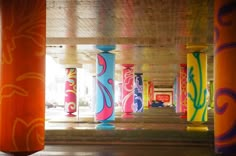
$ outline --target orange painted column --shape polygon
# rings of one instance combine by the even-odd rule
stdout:
[[[215,144],[215,152],[220,153],[224,155],[236,155],[236,76],[235,72],[236,62],[236,0],[215,0],[214,21],[214,26],[215,30],[214,34],[215,42],[215,55],[214,60],[215,64],[214,68],[215,74],[215,81],[214,79],[215,87],[215,122],[214,126]]]
[[[15,155],[26,155],[44,149],[44,138],[45,92],[45,62],[46,18],[46,0],[0,0],[0,31],[1,35],[0,52],[1,57],[0,72],[0,151],[8,153],[12,153]]]

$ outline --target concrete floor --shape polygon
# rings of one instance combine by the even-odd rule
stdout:
[[[78,145],[49,145],[45,147],[45,150],[37,153],[33,154],[33,156],[48,156],[52,155],[57,156],[213,156],[214,154],[213,149],[208,147],[180,147],[168,146],[170,147],[164,146],[140,146],[132,145],[126,146],[128,145],[88,145],[90,146]]]
[[[34,156],[214,156],[214,152],[212,148],[208,147],[193,147],[171,146],[146,146],[128,145],[130,146],[124,145],[46,145],[44,150],[31,155]],[[0,152],[0,156],[8,156],[7,154],[1,153]]]
[[[46,126],[45,124],[46,138],[45,142],[46,144],[45,149],[34,154],[31,156],[102,156],[178,156],[214,156],[213,133],[213,111],[210,109],[208,116],[209,120],[205,125],[210,129],[207,131],[186,131],[188,124],[185,119],[181,119],[179,114],[175,113],[173,108],[152,108],[142,113],[135,113],[131,116],[128,117],[119,112],[116,113],[116,120],[110,124],[115,127],[111,130],[105,130],[97,129],[99,123],[94,120],[93,113],[87,108],[80,108],[79,116],[73,117],[66,117],[62,109],[58,108],[59,109],[50,109],[46,110]],[[0,156],[7,155],[0,152]]]

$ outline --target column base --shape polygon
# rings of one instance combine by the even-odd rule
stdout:
[[[7,154],[7,155],[20,156],[26,156],[31,155],[37,152],[40,152],[38,151],[29,151],[15,152],[11,152],[1,151],[3,152]]]
[[[69,113],[65,115],[68,117],[75,117],[76,115],[72,113]]]
[[[208,131],[209,130],[207,125],[204,125],[204,123],[198,122],[194,123],[192,123],[188,124],[186,130],[189,131],[203,131],[201,132],[205,131]]]
[[[96,126],[96,130],[114,130],[115,128],[116,127],[112,124],[108,123],[101,123]]]
[[[129,112],[125,112],[121,117],[124,119],[130,119],[134,118],[134,117],[133,113]]]
[[[183,119],[187,119],[187,112],[185,112],[181,114],[180,117],[181,118]]]

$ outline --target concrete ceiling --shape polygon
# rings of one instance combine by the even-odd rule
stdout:
[[[175,77],[179,71],[180,64],[186,64],[186,54],[190,51],[186,49],[186,45],[201,45],[203,44],[209,46],[204,50],[208,55],[208,79],[213,79],[213,0],[206,0],[202,1],[196,0],[183,0],[179,1],[173,0],[47,0],[47,54],[52,56],[57,62],[66,66],[78,67],[82,67],[95,74],[96,55],[99,51],[94,46],[98,44],[116,44],[116,49],[111,52],[116,54],[116,79],[121,81],[121,74],[122,64],[134,64],[135,72],[144,72],[144,79],[153,80],[155,87],[172,87]]]

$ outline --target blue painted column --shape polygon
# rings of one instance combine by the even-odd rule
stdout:
[[[143,112],[143,84],[142,73],[135,73],[135,81],[134,96],[134,112]]]
[[[97,75],[96,92],[97,97],[96,100],[96,114],[95,119],[100,122],[105,123],[110,122],[115,120],[114,109],[114,77],[115,59],[115,55],[109,52],[110,51],[115,49],[115,45],[97,45],[96,48],[102,51],[101,53],[97,54],[96,67],[97,65],[96,77]]]
[[[177,101],[177,84],[178,86],[177,81],[178,80],[176,76],[175,79],[173,87],[173,104],[175,107],[176,109]]]

